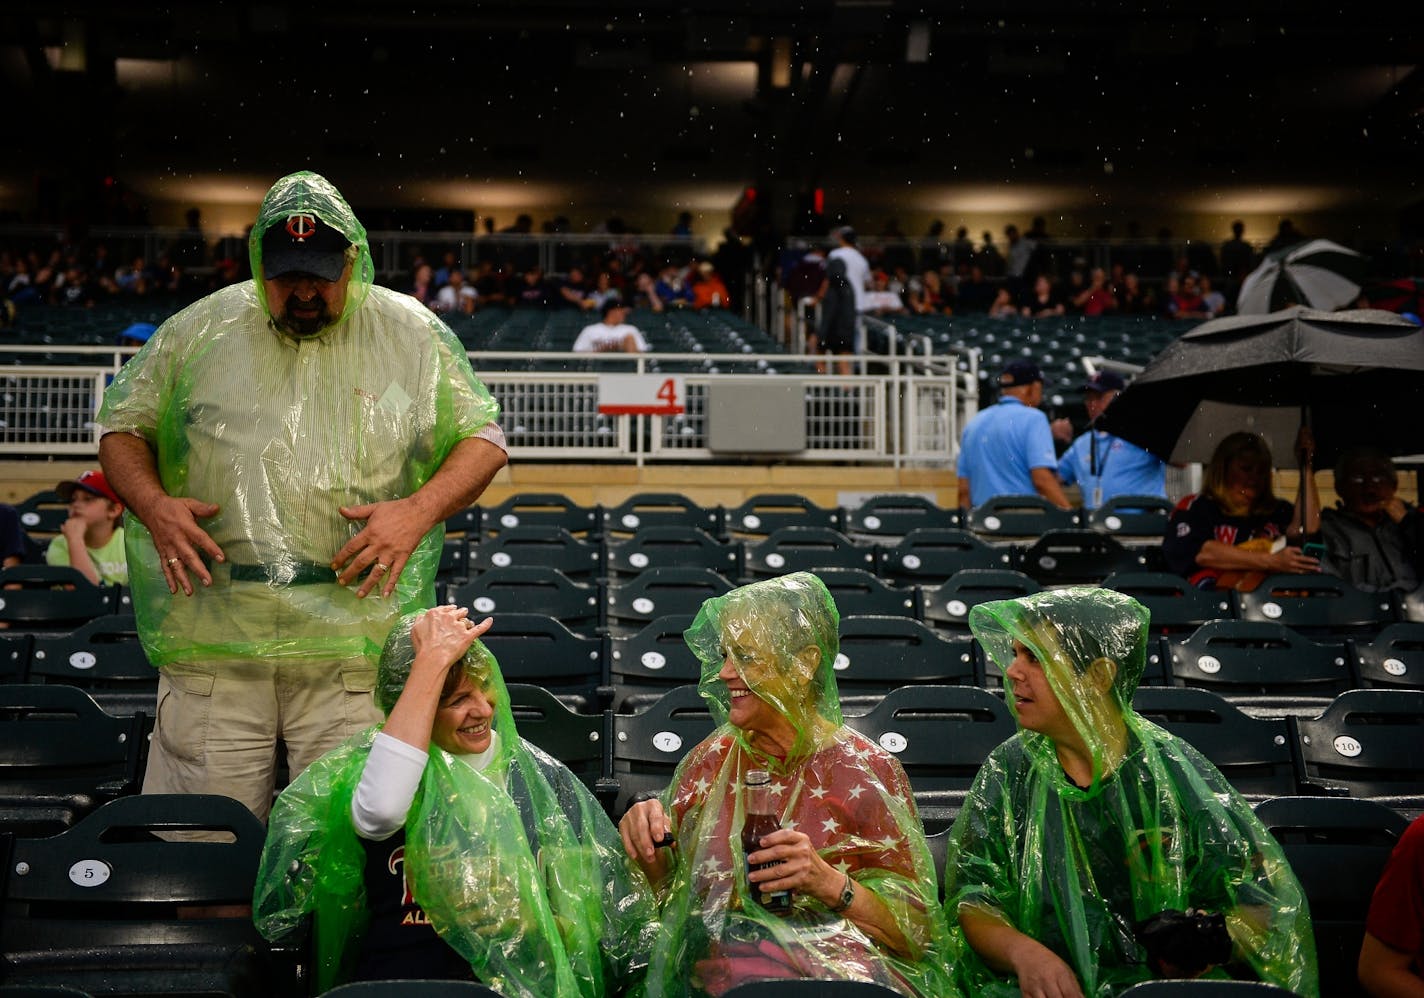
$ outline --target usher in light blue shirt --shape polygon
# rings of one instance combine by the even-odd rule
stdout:
[[[1137,446],[1103,431],[1089,430],[1075,440],[1058,463],[1058,474],[1065,485],[1080,484],[1083,508],[1093,509],[1117,495],[1151,495],[1165,497],[1165,464],[1161,459]]]
[[[977,506],[998,495],[1036,495],[1030,471],[1035,468],[1057,468],[1057,457],[1047,416],[1038,409],[1028,407],[1015,396],[1005,395],[993,407],[983,410],[969,422],[963,433],[956,474],[970,479],[970,505]]]

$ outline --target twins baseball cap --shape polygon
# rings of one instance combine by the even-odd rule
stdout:
[[[1113,371],[1103,370],[1097,372],[1081,385],[1081,390],[1088,392],[1104,393],[1111,391],[1122,391],[1126,385],[1124,378]]]
[[[263,234],[262,245],[263,268],[267,279],[296,273],[309,274],[328,282],[339,279],[346,265],[346,250],[350,243],[346,236],[311,213],[293,213],[284,220],[278,220]]]
[[[105,498],[117,503],[122,502],[107,481],[102,470],[87,470],[73,480],[65,480],[58,483],[55,490],[59,497],[66,502],[70,501],[75,491],[80,490]]]
[[[1044,381],[1043,375],[1039,367],[1031,361],[1021,360],[1015,360],[1007,364],[999,376],[998,383],[1000,388],[1016,387]]]

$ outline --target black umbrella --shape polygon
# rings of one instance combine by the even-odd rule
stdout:
[[[1311,424],[1317,444],[1317,466],[1325,466],[1349,445],[1370,443],[1396,455],[1424,450],[1424,330],[1395,314],[1378,310],[1323,312],[1297,307],[1265,315],[1234,316],[1205,322],[1174,341],[1155,357],[1100,418],[1101,428],[1176,463],[1208,460],[1217,443],[1230,432],[1252,429],[1266,437],[1278,462],[1288,461],[1302,419]]]

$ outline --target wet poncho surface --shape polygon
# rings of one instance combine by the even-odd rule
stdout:
[[[719,994],[737,983],[764,978],[805,977],[846,978],[878,982],[905,994],[953,995],[944,970],[944,932],[938,916],[936,877],[904,772],[894,758],[842,724],[832,664],[838,648],[838,614],[821,580],[801,573],[751,585],[706,602],[684,637],[703,663],[700,690],[720,728],[686,756],[663,800],[677,836],[677,865],[663,889],[662,929],[646,984],[649,995]],[[790,915],[769,914],[749,893],[740,834],[744,817],[742,785],[748,769],[768,769],[781,825],[805,832],[822,858],[880,896],[914,951],[913,959],[898,959],[879,947],[858,926],[809,897],[798,895]],[[785,760],[751,748],[745,733],[728,723],[729,692],[718,676],[726,648],[747,686],[791,723],[797,737]]]
[[[475,376],[457,339],[443,323],[414,299],[371,284],[374,272],[365,231],[334,186],[305,171],[281,179],[268,191],[250,236],[252,273],[262,275],[262,234],[299,213],[339,230],[352,243],[345,308],[336,322],[315,335],[294,338],[271,325],[264,282],[258,278],[222,289],[169,318],[107,388],[98,418],[106,431],[132,432],[149,441],[166,493],[219,504],[219,514],[199,522],[225,552],[226,564],[210,564],[213,586],[195,588],[194,596],[170,595],[150,534],[130,513],[125,516],[134,611],[146,651],[154,664],[239,658],[372,658],[400,612],[433,604],[433,580],[444,536],[441,525],[430,531],[413,552],[392,599],[355,599],[355,587],[336,586],[330,564],[338,551],[364,524],[346,520],[337,509],[409,496],[429,480],[457,442],[497,420],[498,406]]]
[[[1087,996],[1107,996],[1153,976],[1133,930],[1137,923],[1167,909],[1202,909],[1225,914],[1234,952],[1231,970],[1310,995],[1318,993],[1313,938],[1305,897],[1279,846],[1221,774],[1192,747],[1131,711],[1130,703],[1145,666],[1148,612],[1132,598],[1107,590],[1082,588],[1046,592],[1027,598],[982,604],[971,611],[970,626],[1000,669],[1008,671],[1018,640],[1034,654],[1069,720],[1091,751],[1094,777],[1085,789],[1074,785],[1065,774],[1051,738],[1025,729],[995,749],[982,767],[951,833],[947,867],[947,914],[956,936],[956,970],[967,994],[1018,996],[1018,982],[989,968],[968,945],[958,925],[959,910],[970,906],[999,919],[1051,948],[1075,971]],[[1008,676],[1009,704],[1019,713]]]
[[[645,879],[627,866],[618,834],[593,796],[564,766],[517,736],[501,674],[490,653],[478,641],[465,658],[467,670],[483,682],[495,706],[496,755],[481,772],[431,744],[427,765],[405,823],[405,874],[409,889],[442,939],[470,963],[477,977],[509,998],[567,998],[612,995],[640,978],[655,927],[655,905]],[[363,872],[366,856],[352,824],[351,806],[376,730],[372,729],[313,763],[275,802],[254,895],[254,922],[267,939],[276,939],[296,927],[305,914],[314,914],[318,985],[323,990],[346,980],[354,964],[367,918]],[[414,657],[408,633],[415,614],[399,621],[381,657],[376,700],[389,713],[404,686]]]

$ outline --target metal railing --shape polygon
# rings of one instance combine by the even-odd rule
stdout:
[[[815,358],[807,355],[706,354],[604,355],[541,353],[534,357],[540,370],[529,370],[531,356],[525,352],[471,352],[471,361],[502,407],[501,423],[508,437],[511,459],[711,462],[740,459],[744,454],[709,447],[708,400],[721,383],[766,379],[784,385],[789,378],[800,382],[806,433],[804,449],[776,455],[778,461],[809,462],[846,461],[900,467],[907,464],[938,465],[951,461],[957,448],[961,416],[954,356],[908,355],[856,358],[856,373],[841,375],[814,373]],[[19,364],[0,369],[0,455],[13,458],[96,454],[100,429],[93,420],[104,389],[134,348],[72,346],[64,353],[93,361],[64,366]],[[603,415],[598,410],[600,372],[672,373],[684,369],[685,411],[677,416]],[[53,346],[13,346],[6,353],[17,355],[53,353]]]

